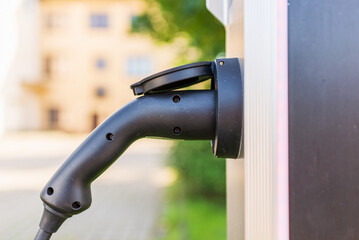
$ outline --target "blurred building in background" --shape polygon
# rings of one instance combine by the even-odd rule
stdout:
[[[39,70],[40,68],[39,54],[40,46],[39,47],[38,20],[39,8],[37,0],[16,0],[12,1],[1,1],[0,6],[0,31],[1,37],[0,54],[0,133],[5,130],[36,129],[40,128],[40,110],[37,96],[33,93],[25,90],[22,86],[23,82],[39,78],[41,74]]]
[[[37,4],[35,0],[29,1],[35,6],[40,5],[36,12],[38,19],[23,25],[33,34],[37,44],[32,43],[30,49],[34,49],[38,52],[31,55],[33,63],[40,62],[33,66],[29,65],[30,69],[38,69],[37,74],[32,74],[32,77],[20,78],[21,85],[17,88],[20,93],[13,97],[20,100],[25,96],[32,96],[18,104],[22,106],[12,115],[8,113],[14,101],[8,101],[9,110],[4,113],[9,118],[4,120],[12,123],[7,129],[14,130],[45,130],[50,129],[71,132],[86,132],[90,131],[107,117],[134,97],[129,86],[133,83],[148,75],[170,67],[174,60],[175,52],[173,46],[157,46],[149,36],[131,33],[132,23],[146,6],[141,0],[40,0]],[[8,81],[8,85],[13,85],[14,81]],[[26,42],[22,41],[26,47]]]

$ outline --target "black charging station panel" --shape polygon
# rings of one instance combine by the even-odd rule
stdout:
[[[290,193],[290,240],[359,240],[359,234],[359,0],[290,0],[288,5],[289,57],[289,155]]]

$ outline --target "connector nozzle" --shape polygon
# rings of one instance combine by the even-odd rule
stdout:
[[[49,240],[51,237],[52,233],[49,233],[40,228],[39,229],[35,237],[35,240]]]
[[[69,216],[63,214],[54,210],[46,205],[44,205],[44,209],[42,217],[39,226],[40,228],[36,235],[35,240],[49,240],[52,234],[56,232],[60,227],[63,223]]]

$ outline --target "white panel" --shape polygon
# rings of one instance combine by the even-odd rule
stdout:
[[[228,11],[232,3],[232,0],[206,0],[206,4],[209,11],[220,21],[221,21],[224,26],[227,26],[228,24]]]
[[[288,137],[287,42],[287,0],[234,0],[229,3],[221,0],[207,0],[207,6],[227,27],[226,53],[228,57],[235,57],[244,58],[244,101],[245,105],[244,140],[244,159],[227,160],[227,240],[289,240],[288,191]]]
[[[271,0],[245,0],[245,113],[245,129],[244,133],[245,145],[245,220],[246,226],[245,228],[247,240],[275,240],[275,217],[276,207],[275,203],[276,181],[275,177],[276,155],[276,135],[275,128],[276,118],[275,114],[276,110],[276,71],[275,66],[276,60],[276,16],[274,10],[276,6],[275,1]]]
[[[287,77],[286,73],[287,65],[287,40],[282,28],[286,26],[286,19],[282,16],[286,14],[286,8],[282,8],[286,1],[280,0],[245,0],[244,18],[245,54],[245,128],[244,133],[245,149],[245,240],[288,240],[288,234],[288,185],[288,156],[287,151],[288,145],[287,136],[288,132],[287,127]]]
[[[226,162],[227,194],[227,240],[244,240],[245,235],[244,232],[245,227],[244,216],[244,158],[234,160],[229,158]],[[243,0],[234,0],[228,12],[228,26],[226,29],[226,57],[238,57],[243,59],[244,55],[244,34],[243,11]]]
[[[277,120],[276,124],[277,138],[277,168],[276,166],[277,174],[277,193],[276,197],[277,213],[276,219],[277,227],[277,240],[289,240],[289,139],[289,134],[288,129],[289,125],[288,99],[288,14],[288,2],[285,0],[279,0],[277,3],[277,27],[278,25],[277,34]]]

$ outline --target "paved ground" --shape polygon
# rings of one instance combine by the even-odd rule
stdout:
[[[91,208],[79,215],[68,219],[52,239],[57,240],[128,240],[154,239],[158,238],[157,222],[158,215],[161,209],[161,202],[163,189],[174,180],[174,174],[163,166],[163,161],[169,145],[168,141],[154,140],[140,140],[132,145],[120,159],[93,184],[92,188],[93,202]],[[39,197],[39,192],[50,177],[65,159],[84,138],[84,136],[71,136],[63,134],[35,133],[20,133],[0,137],[0,240],[23,240],[34,239],[42,212],[42,203]]]

